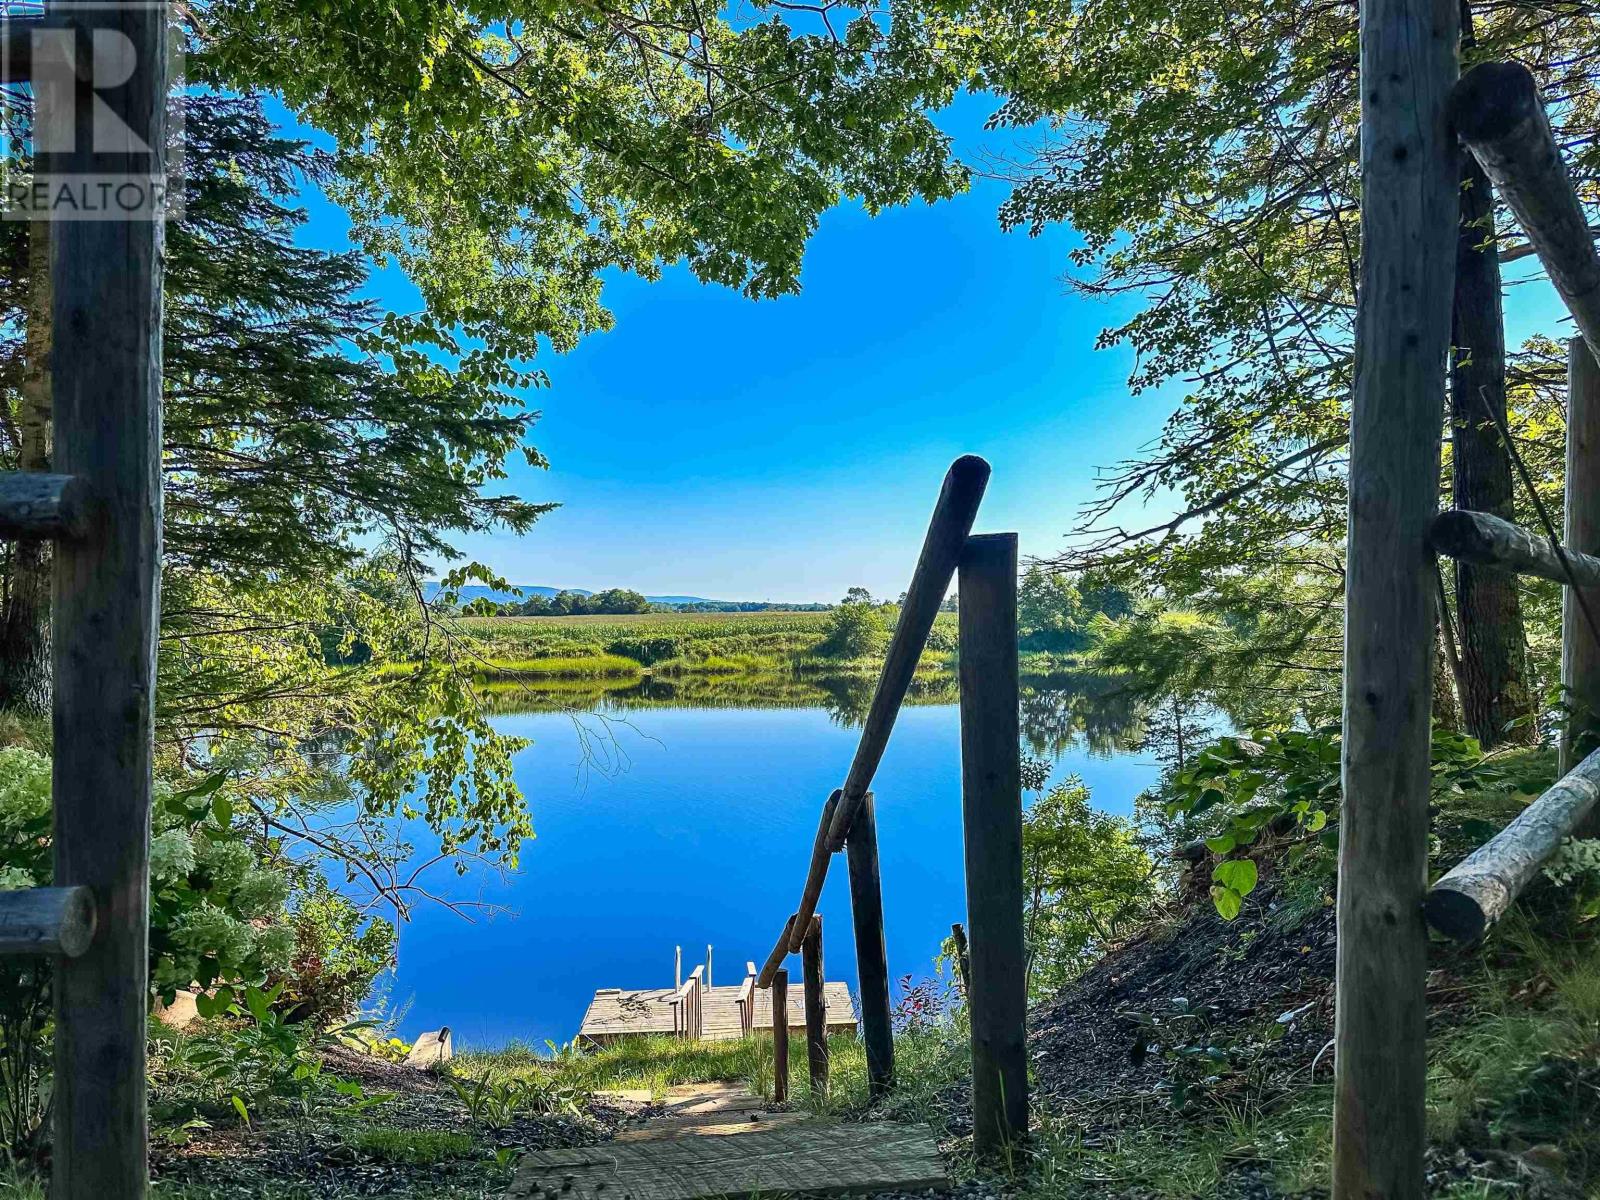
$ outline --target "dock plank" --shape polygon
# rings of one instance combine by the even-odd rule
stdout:
[[[601,1043],[632,1035],[673,1033],[672,989],[637,989],[602,989],[595,994],[582,1021],[578,1036],[580,1040]],[[739,1018],[738,1001],[740,986],[706,988],[702,1002],[704,1040],[737,1040],[743,1033]],[[842,1032],[855,1028],[856,1016],[847,984],[836,981],[825,984],[829,1032]],[[757,1031],[770,1031],[772,1024],[771,991],[757,990],[754,1022]],[[804,1005],[799,995],[790,1000],[789,1017],[791,1028],[803,1029],[805,1021]]]
[[[890,1190],[946,1190],[949,1185],[933,1134],[926,1126],[887,1122],[845,1123],[802,1122],[727,1136],[688,1136],[610,1143],[582,1148],[530,1152],[519,1167],[507,1197],[559,1196],[564,1200],[735,1200],[775,1192],[814,1196],[838,1196]]]

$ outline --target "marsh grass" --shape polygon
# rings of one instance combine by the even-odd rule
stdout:
[[[485,678],[621,678],[648,672],[668,677],[859,671],[871,675],[881,666],[881,654],[851,660],[828,652],[830,612],[787,613],[650,613],[619,616],[453,618],[449,623],[452,633],[471,645],[474,672]],[[921,666],[926,671],[948,666],[955,644],[955,616],[940,614]]]

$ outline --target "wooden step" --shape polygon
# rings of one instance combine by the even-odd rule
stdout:
[[[892,1191],[948,1190],[949,1184],[932,1132],[927,1126],[885,1122],[839,1124],[821,1121],[805,1121],[731,1136],[687,1136],[609,1143],[580,1148],[531,1152],[522,1160],[507,1196],[519,1200],[733,1200],[781,1192],[798,1196],[836,1196]]]

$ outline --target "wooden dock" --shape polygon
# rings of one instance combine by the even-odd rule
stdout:
[[[670,1035],[679,1032],[675,1020],[673,1001],[679,990],[670,987],[638,990],[601,989],[596,992],[584,1016],[578,1035],[579,1041],[602,1046],[631,1035]],[[701,1036],[705,1040],[736,1040],[745,1035],[738,1001],[745,990],[743,985],[703,988],[703,1027]],[[829,1033],[852,1032],[856,1029],[856,1016],[847,984],[831,981],[825,985]],[[773,1026],[770,990],[755,990],[753,1032],[770,1032]],[[806,1017],[803,997],[797,993],[789,1000],[789,1028],[803,1032]]]

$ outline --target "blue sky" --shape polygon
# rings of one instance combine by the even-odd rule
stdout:
[[[1094,488],[1095,470],[1129,456],[1157,435],[1180,390],[1128,394],[1131,351],[1094,349],[1096,335],[1134,310],[1073,295],[1062,280],[1074,234],[1058,227],[1037,238],[1000,231],[996,215],[1005,185],[982,180],[956,200],[868,215],[853,205],[827,213],[807,252],[800,295],[757,303],[673,269],[655,285],[618,275],[605,292],[617,328],[540,362],[552,384],[531,397],[544,414],[531,439],[552,461],[548,473],[515,464],[508,487],[530,499],[562,504],[522,538],[496,533],[462,540],[462,550],[514,582],[747,600],[832,601],[856,584],[893,598],[908,581],[927,515],[946,465],[960,453],[981,453],[995,468],[979,527],[1020,532],[1023,555],[1051,555]],[[940,117],[963,152],[1016,147],[980,133],[989,102],[967,97]],[[1511,289],[1511,335],[1553,329],[1554,299],[1542,285]],[[347,245],[342,213],[314,203],[308,240],[334,248]],[[390,272],[375,278],[373,291],[397,310],[413,307],[405,282]]]

